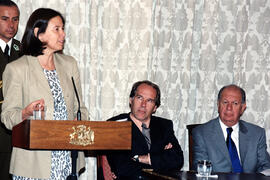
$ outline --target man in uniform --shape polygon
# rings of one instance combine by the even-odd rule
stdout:
[[[20,42],[14,39],[13,39],[17,32],[18,28],[19,21],[19,17],[20,13],[17,5],[13,1],[7,0],[0,0],[0,113],[1,111],[1,107],[3,102],[2,85],[2,74],[5,68],[6,64],[18,58],[20,53]],[[11,153],[11,131],[7,130],[0,120],[0,140],[1,144],[0,147],[0,180],[6,180],[11,179],[11,175],[9,175],[9,169]]]

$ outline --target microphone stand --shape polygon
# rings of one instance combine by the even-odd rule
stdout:
[[[78,151],[76,150],[72,150],[71,153],[72,166],[72,170],[71,174],[67,177],[67,180],[77,180],[78,178],[76,172],[76,168],[78,155]],[[81,119],[80,103],[80,102],[79,98],[75,84],[73,77],[71,77],[75,93],[78,103],[77,119],[79,122]]]

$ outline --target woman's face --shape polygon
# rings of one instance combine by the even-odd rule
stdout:
[[[45,47],[46,47],[45,51],[54,52],[62,50],[64,47],[65,38],[64,25],[60,16],[57,16],[49,20],[47,28],[45,32],[46,33],[43,33],[39,34],[38,39],[39,37],[40,41],[46,43]]]

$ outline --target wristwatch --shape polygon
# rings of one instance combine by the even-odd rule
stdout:
[[[137,162],[139,162],[139,156],[138,155],[134,155],[133,159]]]

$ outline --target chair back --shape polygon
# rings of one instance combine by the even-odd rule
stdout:
[[[113,180],[111,169],[107,159],[106,155],[97,155],[97,180]]]
[[[189,124],[191,125],[187,125],[186,127],[188,130],[188,134],[189,150],[189,170],[193,169],[192,168],[193,156],[193,143],[192,134],[192,130],[199,125],[202,125],[200,124]]]

